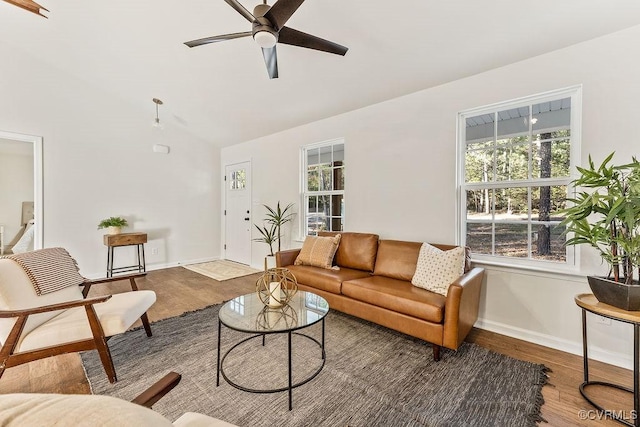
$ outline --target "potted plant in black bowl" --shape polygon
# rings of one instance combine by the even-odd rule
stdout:
[[[567,240],[566,245],[575,245],[586,244],[594,247],[609,266],[608,277],[589,276],[588,280],[592,291],[598,300],[616,307],[631,311],[640,310],[640,286],[637,278],[640,272],[640,163],[634,156],[629,164],[612,165],[613,152],[597,168],[590,156],[588,168],[577,167],[580,177],[573,181],[574,186],[590,190],[579,192],[575,198],[568,198],[572,206],[564,210],[565,218],[561,224],[566,226],[566,232],[573,235]]]

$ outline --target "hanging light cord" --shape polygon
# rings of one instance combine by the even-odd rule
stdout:
[[[154,98],[152,99],[156,106],[156,112],[155,125],[159,126],[160,125],[159,114],[159,105],[162,105],[163,103],[160,99]]]

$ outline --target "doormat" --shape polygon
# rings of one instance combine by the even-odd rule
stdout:
[[[252,274],[259,273],[261,270],[254,269],[246,265],[227,260],[218,260],[214,261],[182,266],[187,269],[217,280],[222,281],[244,276]]]

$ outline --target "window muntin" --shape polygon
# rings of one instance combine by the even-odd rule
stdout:
[[[303,166],[303,193],[302,198],[305,211],[302,235],[316,235],[320,231],[342,231],[344,223],[344,190],[345,186],[344,169],[344,143],[341,139],[302,148]]]
[[[231,178],[229,182],[229,190],[242,190],[246,188],[246,172],[243,168],[238,170],[231,173]]]
[[[560,225],[562,217],[559,211],[565,207],[565,200],[570,190],[570,175],[578,158],[577,119],[579,115],[579,87],[568,90],[460,113],[459,129],[461,177],[461,241],[468,246],[476,259],[521,264],[535,264],[542,261],[565,265],[574,264],[573,250],[564,246],[566,238]]]

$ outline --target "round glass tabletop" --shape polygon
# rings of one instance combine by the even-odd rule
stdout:
[[[256,293],[240,296],[225,303],[219,311],[219,319],[226,327],[243,332],[254,333],[276,333],[296,330],[310,326],[322,320],[329,311],[329,303],[322,297],[307,291],[298,291],[288,304],[274,309],[263,304]]]

